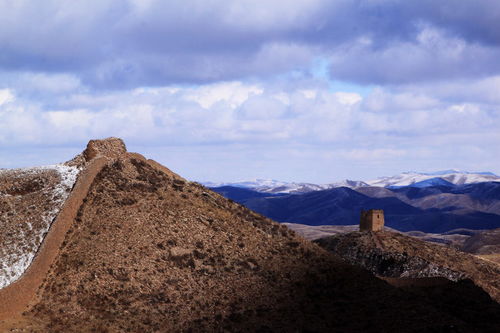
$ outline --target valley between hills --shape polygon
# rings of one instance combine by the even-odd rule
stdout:
[[[399,221],[397,215],[387,214],[389,228],[403,222],[410,226],[405,234],[388,229],[380,232],[358,232],[341,203],[323,202],[323,208],[315,206],[317,192],[300,204],[295,197],[283,204],[284,196],[256,195],[250,199],[267,204],[268,210],[252,209],[250,202],[238,203],[200,184],[189,181],[154,161],[127,150],[122,139],[91,140],[85,150],[70,161],[54,166],[0,171],[0,331],[5,332],[496,332],[500,326],[499,266],[494,261],[498,236],[496,231],[477,231],[497,227],[486,211],[468,220],[467,230],[444,239],[440,245],[417,239],[454,230],[461,220],[447,220],[446,213],[440,212],[446,227],[437,225],[439,219],[432,217],[427,224],[422,222],[428,212],[416,212],[417,220]],[[306,204],[321,214],[331,214],[336,222],[345,216],[344,226],[336,226],[313,242],[303,237],[309,227],[282,223],[272,214],[272,207],[285,207],[290,213]],[[361,208],[373,208],[360,192],[342,189],[343,198],[359,198]],[[492,257],[481,259],[460,250]],[[379,208],[402,207],[399,202]]]

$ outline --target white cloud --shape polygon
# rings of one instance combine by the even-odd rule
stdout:
[[[273,120],[282,118],[285,113],[287,109],[287,104],[280,99],[267,95],[250,96],[242,105],[237,114],[239,118],[244,119],[252,120],[253,119],[259,119],[272,121]]]
[[[362,100],[362,98],[359,94],[355,93],[337,92],[334,94],[341,104],[352,105],[358,103]]]
[[[87,127],[90,123],[92,117],[91,113],[86,110],[70,110],[68,111],[53,111],[45,112],[43,115],[47,120],[51,127],[60,130],[67,131],[66,135],[70,134],[75,128],[82,127]]]
[[[0,92],[0,106],[7,103],[14,101],[15,98],[13,93],[12,93],[10,89],[1,89]]]
[[[330,91],[326,86],[317,85],[316,89],[307,89],[299,82],[294,86],[284,86],[277,90],[279,86],[234,81],[193,87],[172,86],[153,88],[137,88],[130,91],[113,91],[96,93],[82,93],[85,89],[78,85],[67,94],[50,95],[52,88],[48,86],[50,101],[39,101],[38,94],[33,101],[21,91],[22,98],[15,99],[10,90],[1,90],[0,116],[4,126],[3,135],[13,142],[25,142],[22,137],[40,135],[36,140],[41,143],[45,140],[53,144],[95,136],[122,135],[126,137],[152,141],[196,143],[241,141],[251,142],[274,139],[322,143],[333,142],[349,142],[353,145],[369,140],[371,136],[390,137],[418,137],[439,133],[446,135],[457,131],[461,134],[474,133],[479,130],[490,131],[499,126],[499,116],[479,103],[454,103],[442,98],[439,93],[434,96],[423,89],[419,92],[407,91],[402,88],[394,89],[378,88],[364,98],[356,93]],[[28,134],[21,131],[19,126],[13,123],[23,116],[23,121],[39,129]],[[51,78],[49,82],[57,82],[56,78]]]
[[[124,137],[129,145],[181,147],[177,153],[190,158],[194,171],[203,160],[226,159],[228,166],[240,171],[248,164],[253,172],[260,167],[292,175],[293,171],[326,175],[331,172],[342,173],[337,165],[343,165],[346,173],[354,169],[372,173],[379,165],[410,170],[442,163],[443,168],[466,168],[475,164],[495,169],[500,163],[497,144],[500,140],[500,24],[497,16],[499,5],[496,1],[445,1],[438,9],[432,0],[408,1],[364,1],[361,7],[357,1],[299,0],[291,2],[283,0],[269,1],[130,0],[123,2],[107,0],[76,2],[49,0],[41,2],[0,0],[0,161],[35,160],[37,153],[16,157],[18,147],[60,147],[70,145],[81,147],[88,139],[113,135]],[[187,153],[198,146],[197,155]],[[339,178],[324,176],[326,181]]]
[[[317,91],[310,89],[305,89],[300,91],[305,97],[309,99],[313,99],[316,98],[317,94]]]
[[[65,74],[61,74],[33,73],[25,72],[23,73],[17,73],[17,82],[13,83],[18,86],[22,86],[22,90],[36,92],[43,91],[46,93],[64,93],[68,92],[72,93],[81,86],[81,82],[75,75]]]
[[[379,87],[377,87],[372,92],[364,101],[364,108],[371,111],[378,112],[378,111],[385,112],[391,111],[392,112],[397,112],[415,110],[422,110],[434,108],[440,105],[438,100],[437,100],[428,94],[416,93],[411,90],[393,91]]]
[[[283,79],[274,83],[234,81],[196,86],[141,87],[125,91],[110,91],[92,92],[80,83],[66,86],[64,94],[49,87],[45,95],[42,85],[35,94],[32,87],[15,86],[15,90],[0,90],[0,145],[5,153],[12,146],[29,147],[33,144],[58,147],[72,145],[81,148],[89,139],[112,136],[121,136],[131,145],[153,146],[185,147],[186,153],[176,153],[186,157],[190,149],[208,149],[200,157],[234,145],[241,145],[242,153],[233,152],[240,161],[239,170],[246,170],[247,165],[255,165],[244,156],[244,150],[253,149],[255,158],[268,159],[260,164],[271,170],[277,170],[271,163],[290,166],[294,163],[303,167],[303,174],[308,167],[329,182],[339,177],[328,176],[330,169],[349,178],[357,178],[348,172],[359,172],[374,177],[390,171],[381,170],[382,166],[394,168],[394,172],[411,169],[416,170],[432,165],[466,169],[475,164],[470,160],[487,159],[477,164],[495,172],[495,161],[499,163],[496,144],[500,139],[500,116],[483,91],[474,87],[484,86],[483,81],[472,85],[472,91],[467,90],[467,86],[454,85],[459,91],[468,91],[471,96],[466,103],[450,97],[448,88],[443,90],[422,86],[379,87],[365,96],[345,91],[331,91],[328,85],[320,82]],[[66,80],[65,76],[55,76],[47,80],[57,86],[57,79]],[[16,158],[18,151],[10,151],[9,167]],[[200,179],[194,166],[187,174],[192,177]],[[167,154],[159,160],[172,164]],[[19,161],[27,160],[26,155],[19,155]],[[215,167],[216,159],[209,158],[210,163]],[[281,178],[270,173],[267,177]],[[0,154],[0,161],[7,159]],[[491,78],[485,82],[496,82]]]
[[[400,89],[412,91],[416,94],[427,96],[435,96],[433,97],[450,103],[456,102],[482,104],[481,105],[489,104],[496,107],[500,102],[500,75],[494,75],[482,78],[466,80],[452,80],[438,83],[416,84],[411,84],[403,86]]]
[[[203,107],[207,109],[211,107],[216,103],[222,101],[227,102],[231,108],[236,108],[246,101],[250,95],[257,95],[262,94],[263,90],[257,85],[244,85],[240,82],[224,82],[222,83],[213,84],[190,89],[191,93],[185,94],[185,99],[195,101]]]
[[[374,161],[383,161],[387,159],[392,159],[396,157],[402,157],[408,154],[406,151],[401,149],[352,149],[354,150],[341,151],[340,154],[344,157],[349,160]]]
[[[415,39],[396,40],[388,42],[382,46],[358,40],[351,40],[335,49],[331,52],[332,76],[343,80],[384,85],[462,79],[478,79],[493,75],[500,71],[500,65],[495,61],[500,55],[500,49],[497,45],[474,43],[470,43],[463,37],[440,28],[426,24],[419,24],[415,30],[419,32]]]

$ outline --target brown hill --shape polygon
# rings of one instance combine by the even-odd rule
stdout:
[[[290,230],[210,191],[198,184],[187,181],[164,167],[137,154],[127,153],[120,140],[90,142],[88,149],[70,163],[83,169],[73,190],[63,206],[30,267],[19,280],[0,290],[0,329],[30,332],[176,332],[181,331],[204,332],[240,331],[263,332],[351,332],[494,331],[500,324],[500,307],[474,285],[459,285],[437,290],[447,303],[435,304],[435,297],[397,289],[296,235]],[[454,304],[468,302],[470,307],[457,308]]]
[[[500,267],[453,248],[422,241],[399,233],[384,231],[379,232],[356,232],[341,234],[317,240],[317,244],[342,257],[348,262],[365,268],[379,276],[391,278],[426,278],[441,277],[453,281],[469,279],[489,293],[495,300],[500,301]],[[395,283],[403,283],[404,281],[389,280]]]
[[[500,265],[500,228],[497,229],[489,230],[478,233],[466,240],[460,250],[467,252],[472,253],[481,258],[490,262]]]
[[[404,232],[385,226],[383,230],[394,232],[396,232],[419,239],[423,241],[446,245],[458,249],[462,248],[465,241],[475,234],[482,232],[482,230],[456,229],[445,233],[427,233],[419,231],[412,231]],[[314,226],[295,223],[282,223],[300,235],[307,239],[312,241],[317,239],[324,238],[338,234],[351,232],[359,230],[359,224],[355,225],[322,225]]]
[[[462,247],[463,251],[476,254],[481,254],[485,255],[492,254],[500,254],[500,228],[491,230],[484,231],[473,236],[466,240]]]

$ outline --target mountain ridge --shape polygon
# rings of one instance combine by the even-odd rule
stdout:
[[[270,195],[249,189],[238,189],[230,187],[212,189],[264,215],[281,222],[299,223],[311,225],[350,225],[359,223],[359,210],[372,208],[385,210],[387,225],[401,231],[445,232],[456,228],[479,229],[490,229],[500,227],[500,182],[494,182],[450,186],[410,187],[394,188],[372,187],[349,188],[342,187],[319,191],[313,191],[301,194],[290,194]],[[235,193],[245,190],[245,196],[241,197]]]
[[[220,183],[214,182],[199,182],[210,188],[225,186],[239,187],[252,189],[264,193],[285,193],[289,194],[325,190],[340,187],[346,187],[353,188],[373,186],[380,187],[391,187],[395,188],[408,186],[421,187],[425,187],[439,185],[460,185],[495,181],[500,182],[500,177],[491,172],[473,172],[453,170],[445,170],[429,173],[420,173],[411,171],[388,177],[382,177],[372,180],[364,181],[347,179],[342,181],[324,184],[318,184],[302,182],[286,182],[277,180],[259,179],[236,182],[224,182]]]

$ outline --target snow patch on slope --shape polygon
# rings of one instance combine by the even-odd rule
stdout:
[[[57,164],[48,166],[10,170],[0,169],[0,175],[9,172],[13,172],[25,175],[31,175],[50,170],[55,170],[59,177],[59,181],[50,191],[49,195],[52,206],[50,210],[46,211],[40,216],[42,227],[35,230],[29,222],[25,222],[30,232],[30,237],[21,227],[13,232],[16,234],[7,235],[11,240],[6,242],[8,248],[0,247],[0,289],[7,286],[21,277],[31,263],[52,223],[55,219],[67,198],[76,181],[78,175],[80,171],[77,167],[69,166],[62,164]],[[0,196],[12,196],[12,195],[0,193]],[[0,224],[1,229],[3,223]]]

